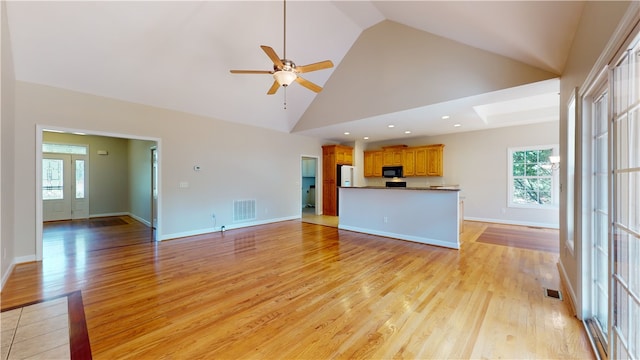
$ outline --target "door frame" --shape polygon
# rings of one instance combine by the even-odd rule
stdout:
[[[302,166],[303,159],[308,158],[315,159],[315,168],[316,166],[315,172],[316,176],[315,177],[314,183],[316,191],[315,192],[315,206],[314,211],[315,215],[319,215],[319,210],[322,208],[318,206],[319,202],[318,200],[319,198],[318,176],[319,172],[319,156],[315,155],[301,155],[299,162],[300,167],[299,178],[301,182],[300,184],[302,188],[303,169]],[[302,204],[302,190],[299,192],[300,196],[298,204]],[[302,217],[302,207],[301,209],[301,219]]]
[[[36,124],[35,135],[36,139],[35,144],[35,165],[36,169],[35,176],[35,210],[36,208],[35,225],[36,261],[43,261],[43,211],[42,188],[42,164],[43,154],[42,150],[43,138],[43,131],[50,130],[71,133],[81,133],[87,135],[103,136],[136,140],[152,141],[156,141],[156,149],[158,156],[158,210],[156,234],[161,234],[162,216],[162,207],[161,203],[162,197],[162,172],[161,139],[159,138],[128,134],[116,133],[56,126],[50,126],[43,124]]]

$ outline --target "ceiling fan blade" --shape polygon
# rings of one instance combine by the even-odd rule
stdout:
[[[299,76],[294,80],[303,86],[317,93],[321,91],[322,89],[323,88],[318,85],[313,83]]]
[[[284,67],[284,65],[281,60],[276,53],[271,47],[263,45],[260,46],[263,50],[276,66],[280,69]]]
[[[268,95],[272,95],[276,93],[280,86],[280,84],[276,81],[275,80],[271,87],[268,91],[267,93]]]
[[[329,60],[325,60],[325,61],[315,63],[307,65],[302,66],[298,66],[296,67],[296,71],[300,73],[304,73],[333,67],[333,63]]]
[[[230,70],[231,73],[236,74],[273,74],[273,71],[254,70]]]

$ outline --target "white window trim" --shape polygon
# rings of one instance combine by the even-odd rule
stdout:
[[[517,151],[536,150],[552,149],[552,153],[555,157],[559,155],[559,144],[553,144],[551,145],[541,145],[518,147],[509,147],[507,151],[508,162],[508,188],[507,207],[512,208],[541,209],[557,209],[559,206],[559,170],[552,170],[551,180],[552,178],[552,203],[548,205],[520,204],[513,202],[514,191],[513,162],[513,153]]]

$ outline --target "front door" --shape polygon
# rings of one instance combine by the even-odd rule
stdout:
[[[88,176],[87,155],[57,154],[47,153],[43,155],[42,173],[43,209],[43,217],[44,221],[51,221],[88,218],[89,214],[88,187]]]

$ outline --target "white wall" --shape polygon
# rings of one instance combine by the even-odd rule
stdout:
[[[407,185],[419,187],[444,184],[451,185],[459,185],[461,189],[460,197],[464,199],[464,219],[558,228],[558,208],[550,209],[537,209],[511,208],[507,206],[508,196],[508,148],[539,145],[558,145],[558,121],[542,123],[444,135],[374,143],[368,144],[367,150],[379,149],[383,146],[401,144],[412,146],[435,144],[444,144],[443,169],[444,177],[406,177]],[[378,178],[367,178],[368,185],[383,186],[386,179]]]
[[[232,222],[233,199],[256,199],[258,207],[256,223],[261,223],[300,217],[300,154],[321,156],[321,140],[253,127],[147,106],[25,82],[16,82],[16,152],[19,163],[34,164],[36,157],[36,124],[69,128],[96,134],[125,134],[135,138],[157,138],[160,158],[160,239],[200,233],[212,230],[213,224],[211,214],[215,212],[218,226],[225,225],[229,228],[248,224]],[[22,200],[15,205],[16,227],[15,256],[28,256],[35,253],[35,166],[15,167],[16,177],[22,180],[16,184],[15,194]],[[188,182],[189,188],[179,188],[179,182]],[[200,165],[202,170],[198,172],[193,170],[193,165]]]
[[[14,127],[15,122],[14,118],[15,76],[13,62],[12,51],[7,19],[6,2],[2,1],[0,5],[0,38],[1,50],[0,65],[1,73],[0,96],[1,101],[0,128],[0,197],[0,270],[1,288],[9,276],[13,266],[15,229],[15,215],[13,210],[15,202],[15,179],[13,169],[15,165],[14,156],[15,152]]]

